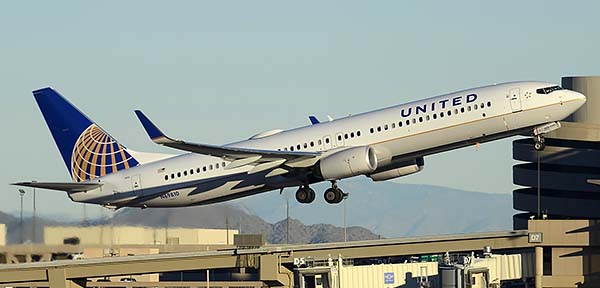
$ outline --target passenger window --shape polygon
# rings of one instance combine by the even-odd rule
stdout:
[[[175,178],[175,174],[171,174],[171,179],[174,179]]]
[[[330,143],[330,139],[328,138],[326,138],[325,141],[325,143],[328,143],[326,144]]]
[[[426,121],[429,121],[430,119],[430,115],[426,115]]]
[[[311,141],[310,144],[311,147],[314,147],[314,141]]]
[[[354,132],[351,132],[350,135],[351,138],[354,138]]]
[[[386,123],[384,126],[384,130],[388,130],[388,126]]]
[[[356,135],[358,136],[356,137],[360,137],[361,136],[361,132],[359,131],[358,130]]]
[[[374,133],[374,129],[372,128],[370,128],[370,133]]]
[[[381,126],[378,126],[377,129],[378,132],[381,132],[382,131]]]
[[[187,176],[187,171],[184,171],[183,174],[185,176]]]
[[[292,146],[290,146],[290,151],[294,151],[294,147]]]
[[[169,178],[168,174],[167,176],[166,174],[164,178],[165,180],[166,182]]]
[[[190,169],[190,175],[193,175],[194,173],[194,169]]]
[[[478,105],[476,104],[474,105],[473,106],[474,110],[477,110],[478,109]]]
[[[338,137],[338,141],[341,141],[342,139],[341,133],[340,135],[338,135],[337,139]]]
[[[181,177],[181,172],[178,172],[177,175],[178,178]]]
[[[285,146],[284,151],[288,151],[288,148],[286,147]]]
[[[226,165],[226,163],[224,162],[222,162],[222,167],[225,167]]]
[[[492,103],[491,105],[491,102],[487,102],[487,107],[491,107]]]
[[[213,170],[213,166],[211,163],[209,166],[209,170]]]
[[[406,120],[406,125],[409,126],[410,124],[410,120]]]
[[[219,169],[219,163],[216,163],[215,166],[216,169]]]
[[[442,112],[444,111],[440,112],[440,118],[443,118],[444,116],[444,112]]]
[[[447,116],[451,116],[452,115],[452,111],[450,110],[447,111]]]
[[[483,102],[482,104],[481,102],[480,108],[483,109],[485,107]]]
[[[307,143],[304,143],[303,146],[305,149],[309,146],[308,145]]]
[[[395,123],[392,123],[391,126],[392,129],[395,129],[396,125]]]
[[[403,122],[401,121],[399,122],[398,123],[398,127],[402,127],[403,126]]]
[[[296,146],[297,150],[301,150],[301,145],[299,144]]]
[[[348,139],[348,134],[344,134],[344,138],[347,139]]]
[[[423,118],[421,115],[419,118],[419,122],[423,122]]]
[[[319,139],[318,141],[318,145],[322,145],[322,140]]]
[[[412,121],[413,124],[416,124],[416,118],[413,118]]]
[[[471,110],[471,106],[467,106],[467,111],[470,112]]]
[[[465,112],[465,108],[463,107],[461,107],[460,111],[461,109],[461,113],[464,113]]]
[[[203,172],[206,172],[207,171],[207,167],[205,166],[203,166]]]
[[[454,109],[454,113],[455,115],[458,114],[458,109],[456,109],[458,108]]]
[[[437,113],[435,113],[434,112],[433,117],[434,120],[437,119]]]

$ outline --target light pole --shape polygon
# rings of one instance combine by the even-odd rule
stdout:
[[[36,189],[37,188],[33,187],[33,206],[32,225],[32,242],[35,243],[36,241],[36,200]],[[35,182],[37,181],[33,181],[31,182]]]
[[[289,244],[289,197],[286,193],[286,244]]]
[[[20,243],[23,244],[24,240],[24,236],[23,217],[23,198],[26,192],[22,189],[19,189],[20,199]]]
[[[349,193],[345,193],[343,196],[344,202],[343,210],[344,214],[343,216],[344,222],[344,242],[347,242],[347,204],[347,200],[349,196]]]

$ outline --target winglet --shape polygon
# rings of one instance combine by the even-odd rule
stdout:
[[[166,139],[169,142],[173,140],[171,139],[164,134],[160,129],[149,120],[147,116],[144,115],[142,111],[138,110],[134,110],[135,113],[145,130],[148,135],[151,139],[153,141],[160,144],[164,142],[165,142]]]
[[[316,117],[316,116],[311,115],[310,114],[309,119],[312,125],[319,124],[320,122]]]

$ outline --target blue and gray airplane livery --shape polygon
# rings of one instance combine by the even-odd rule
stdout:
[[[296,187],[296,199],[302,203],[312,203],[316,197],[309,185],[327,180],[332,186],[323,192],[324,201],[331,204],[340,203],[346,196],[337,185],[341,179],[364,175],[375,181],[384,181],[423,171],[425,156],[480,143],[517,135],[534,137],[535,149],[544,150],[544,134],[560,128],[560,121],[570,115],[585,103],[586,96],[551,83],[537,82],[512,82],[476,88],[324,122],[311,115],[311,125],[287,130],[275,129],[257,134],[245,140],[223,145],[200,144],[172,138],[166,135],[138,109],[135,113],[152,142],[185,152],[177,155],[138,152],[125,147],[52,88],[44,88],[33,92],[34,96],[71,177],[73,182],[21,182],[14,185],[65,191],[72,201],[96,204],[115,209],[123,207],[178,207],[220,202],[264,192]]]

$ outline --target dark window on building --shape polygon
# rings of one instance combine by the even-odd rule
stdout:
[[[550,247],[543,247],[543,275],[552,275],[552,248]]]

